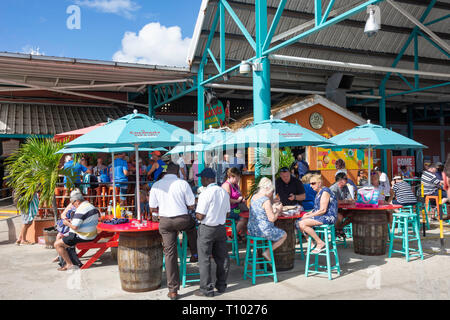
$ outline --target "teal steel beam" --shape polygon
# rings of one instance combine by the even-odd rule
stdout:
[[[215,58],[213,53],[210,49],[209,47],[207,50],[207,51],[212,60],[218,71],[218,72],[222,72],[221,67]]]
[[[242,63],[240,64],[239,64],[229,68],[223,72],[222,72],[207,79],[202,82],[201,85],[203,85],[203,86],[216,80],[231,72],[235,71],[239,69]],[[256,57],[254,57],[252,58],[245,61],[247,62],[252,62],[256,60]]]
[[[223,4],[224,3],[219,2],[219,6],[220,26],[220,68],[219,73],[224,72],[226,67],[226,27],[225,8]]]
[[[440,18],[436,19],[424,24],[426,26],[428,26],[436,23],[447,19],[450,18],[450,14],[448,14]]]
[[[419,54],[418,52],[419,48],[417,31],[415,32],[414,33],[414,66],[415,70],[419,71]],[[418,89],[420,85],[419,80],[419,75],[415,75],[414,78],[415,79],[414,88]]]
[[[345,13],[339,15],[339,16],[335,17],[324,23],[314,27],[305,32],[298,35],[290,39],[283,42],[278,45],[266,50],[263,54],[264,56],[273,53],[298,41],[308,36],[326,28],[333,25],[338,23],[364,10],[367,6],[375,4],[380,2],[384,0],[371,0],[363,3],[350,10]]]
[[[411,90],[398,93],[392,94],[385,96],[388,98],[409,94],[419,92],[430,90],[436,88],[447,86],[449,86],[450,84],[450,82],[447,82],[423,88],[418,88]]]
[[[326,10],[322,17],[320,24],[321,24],[325,23],[328,18],[328,17],[335,2],[335,0],[330,0],[330,1]]]
[[[419,30],[418,29],[418,34],[419,34],[430,43],[435,47],[443,54],[450,58],[450,54],[446,51],[433,40],[425,34]]]
[[[204,66],[201,64],[198,74],[197,91],[198,89],[197,100],[197,127],[196,129],[197,133],[203,132],[205,129],[205,88],[202,84],[204,77]],[[198,156],[198,173],[202,172],[205,167],[204,162],[204,153],[199,151]],[[201,184],[201,178],[198,178],[199,187]]]
[[[315,9],[315,26],[317,27],[321,25],[322,17],[322,1],[320,0],[316,0],[314,1]]]
[[[216,30],[220,15],[220,10],[217,10],[216,14],[215,15],[208,39],[206,44],[204,53],[203,54],[202,59],[200,63],[200,68],[204,67],[207,59],[208,51],[206,51],[210,48],[213,38],[214,38],[215,30]]]
[[[150,117],[154,117],[155,113],[154,104],[155,106],[155,101],[153,93],[153,86],[149,85],[148,87],[147,85],[148,97],[149,111],[149,115]]]
[[[53,135],[46,135],[28,134],[0,134],[0,138],[15,139],[25,139],[30,137],[43,138],[52,138],[55,136]]]
[[[254,50],[256,51],[256,45],[255,41],[247,30],[244,25],[239,18],[232,8],[226,0],[220,0],[220,1],[233,19],[247,40]]]
[[[379,121],[381,126],[385,128],[387,123],[386,118],[386,96],[385,85],[381,85],[379,89],[379,94],[381,97],[379,104]],[[382,172],[387,172],[387,154],[386,150],[380,150],[381,156],[381,164]]]
[[[286,3],[287,0],[281,0],[278,8],[273,20],[267,36],[263,46],[263,50],[264,50],[268,49],[271,43],[275,32],[280,20],[285,7]]]
[[[394,69],[400,61],[410,44],[413,40],[416,33],[419,29],[419,28],[420,27],[416,26],[410,35],[402,48],[394,61],[395,62],[391,65]],[[424,21],[428,16],[435,4],[437,0],[431,0],[427,8],[419,20],[422,24]],[[391,72],[388,72],[380,84],[385,86],[391,75]]]
[[[412,89],[416,88],[400,73],[396,73],[403,81],[406,85]]]

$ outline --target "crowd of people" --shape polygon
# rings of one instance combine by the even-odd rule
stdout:
[[[200,288],[194,294],[199,296],[213,297],[216,289],[219,293],[226,291],[230,262],[227,246],[227,234],[225,224],[227,219],[235,219],[240,242],[248,235],[263,237],[271,241],[274,251],[284,243],[287,236],[286,232],[275,225],[285,206],[296,206],[306,212],[295,224],[298,231],[313,238],[315,245],[313,253],[320,253],[324,248],[325,244],[315,232],[314,227],[326,224],[335,225],[337,236],[344,236],[343,227],[351,222],[351,218],[338,211],[338,203],[355,203],[358,189],[369,184],[368,176],[363,169],[358,172],[356,184],[350,179],[343,160],[336,161],[335,182],[327,188],[320,173],[309,172],[309,166],[301,155],[297,158],[294,166],[281,168],[274,185],[269,178],[264,177],[259,180],[256,191],[251,195],[243,195],[240,188],[240,179],[246,162],[240,163],[241,154],[232,160],[227,159],[214,169],[208,166],[198,173],[198,162],[194,161],[189,170],[181,157],[175,162],[161,160],[161,153],[155,151],[152,155],[153,164],[139,166],[139,175],[153,175],[148,191],[148,207],[151,212],[158,215],[166,264],[168,295],[169,299],[177,299],[180,285],[177,245],[179,232],[186,231],[191,255],[190,262],[199,262],[200,278]],[[61,232],[55,245],[58,253],[67,264],[58,270],[67,270],[73,267],[65,249],[78,243],[92,240],[95,235],[98,211],[95,207],[83,198],[83,193],[76,189],[70,195],[70,203],[64,212],[63,224],[66,228],[65,233]],[[370,185],[379,191],[381,202],[405,205],[414,205],[418,199],[410,184],[404,180],[412,175],[405,168],[391,180],[377,166],[371,173]],[[436,195],[439,189],[448,188],[444,183],[445,173],[440,176],[436,173],[444,171],[442,164],[430,164],[422,174],[423,195]],[[91,172],[102,180],[111,179],[109,167],[103,164],[103,160],[99,158],[95,167],[90,168],[83,157],[77,165],[69,156],[65,165],[80,173],[80,182],[84,172]],[[136,174],[137,169],[135,161],[128,162],[124,153],[115,158],[115,174],[116,182],[125,182],[132,173]],[[216,279],[213,280],[211,270],[211,257],[216,263]],[[265,260],[273,259],[267,250],[261,253]],[[239,215],[244,210],[249,211],[249,219],[244,219]],[[446,191],[442,190],[444,202],[448,201]],[[201,179],[201,188],[193,182]],[[189,184],[190,177],[194,179]]]

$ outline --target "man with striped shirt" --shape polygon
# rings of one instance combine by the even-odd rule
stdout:
[[[437,196],[438,195],[438,191],[441,186],[443,186],[443,182],[439,180],[437,176],[436,177],[437,168],[436,164],[431,164],[427,170],[423,171],[421,178],[421,182],[423,187],[424,195],[425,196],[429,195],[433,196]]]
[[[416,204],[417,200],[411,187],[408,183],[404,181],[402,176],[397,176],[393,178],[392,184],[392,188],[388,202],[394,204],[405,206],[412,206]],[[395,199],[393,199],[395,195]]]
[[[65,219],[62,223],[70,228],[69,235],[55,242],[55,247],[59,255],[63,258],[66,263],[65,267],[58,268],[59,271],[65,271],[74,267],[74,266],[67,252],[66,248],[72,247],[79,243],[92,241],[97,236],[97,227],[99,216],[99,211],[92,204],[85,200],[81,192],[77,189],[70,193],[70,202],[75,206],[76,210],[72,219]]]

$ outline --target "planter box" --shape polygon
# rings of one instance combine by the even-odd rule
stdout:
[[[26,240],[32,243],[38,243],[38,237],[43,237],[44,235],[44,229],[47,228],[51,227],[55,225],[54,218],[44,218],[42,219],[38,217],[36,217],[29,229],[28,228]]]

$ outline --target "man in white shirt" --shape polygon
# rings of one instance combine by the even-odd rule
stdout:
[[[179,171],[179,175],[180,179],[185,180],[187,180],[187,174],[186,165],[182,154],[179,154],[179,157],[176,163],[178,164],[180,168]]]
[[[198,230],[198,236],[197,243],[199,260],[200,280],[200,289],[194,292],[195,296],[210,297],[214,297],[214,287],[221,293],[225,292],[227,285],[227,280],[229,269],[230,261],[228,253],[226,229],[225,224],[227,215],[230,211],[230,198],[228,193],[222,188],[215,183],[216,175],[214,171],[210,168],[206,168],[196,176],[201,177],[201,182],[205,189],[199,196],[196,212],[196,216],[200,223]],[[212,280],[211,273],[211,254],[217,266],[215,285]]]
[[[193,211],[195,207],[195,197],[188,183],[184,180],[178,179],[179,166],[171,161],[168,166],[165,176],[154,184],[150,191],[149,205],[152,213],[158,211],[160,219],[159,230],[162,237],[164,249],[167,280],[167,284],[169,291],[168,297],[172,300],[178,299],[179,281],[178,255],[177,250],[178,233],[186,230],[191,256],[191,262],[198,262],[197,253],[197,234],[194,218],[188,213],[188,209]]]

